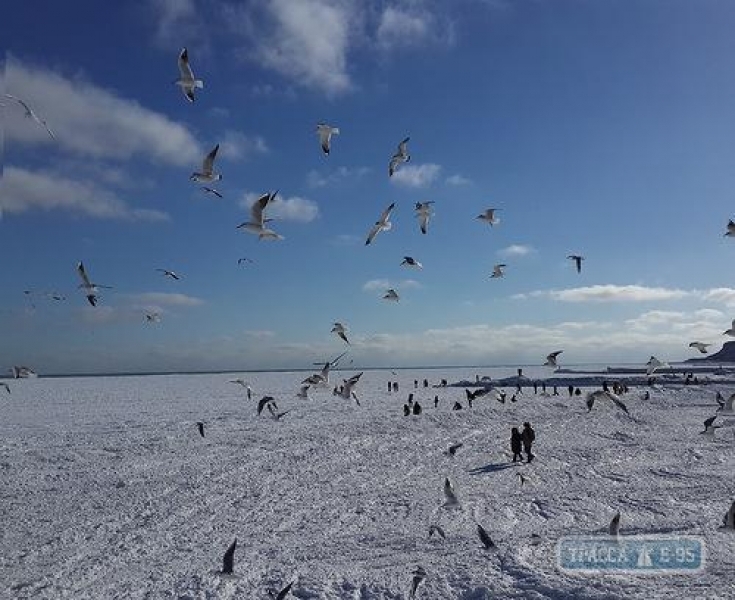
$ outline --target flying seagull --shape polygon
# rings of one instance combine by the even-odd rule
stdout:
[[[308,390],[310,386],[310,384],[304,384],[300,386],[299,392],[297,392],[296,396],[301,399],[307,400],[308,399]]]
[[[573,261],[574,261],[576,269],[578,273],[581,273],[581,268],[584,257],[580,255],[569,255],[567,258]]]
[[[507,265],[505,264],[497,264],[493,266],[493,271],[490,277],[493,278],[500,278],[504,277],[504,273],[503,269],[507,267]]]
[[[444,483],[444,493],[446,500],[443,506],[448,507],[454,506],[458,506],[459,504],[454,488],[454,487],[447,476]]]
[[[180,53],[178,59],[178,65],[180,73],[180,78],[175,81],[174,83],[180,86],[183,93],[189,102],[194,102],[195,98],[194,93],[195,88],[203,89],[203,84],[202,80],[195,79],[189,63],[188,52],[186,48],[183,48]]]
[[[224,555],[223,560],[223,565],[222,574],[232,574],[234,565],[234,553],[236,548],[237,542],[237,538],[235,538],[231,545],[228,548]]]
[[[331,332],[336,334],[344,341],[348,344],[351,344],[346,336],[346,329],[343,324],[339,322],[335,322],[331,331]]]
[[[161,321],[161,318],[159,313],[148,313],[145,315],[147,323],[148,322],[152,322],[157,323]]]
[[[485,222],[492,226],[499,223],[500,221],[495,215],[496,211],[501,210],[496,208],[488,208],[482,213],[476,217],[476,218]]]
[[[383,297],[384,300],[398,302],[400,298],[398,294],[395,290],[391,288],[386,291]]]
[[[459,449],[463,447],[463,443],[458,443],[450,446],[447,451],[450,456],[454,456]]]
[[[223,194],[217,190],[213,188],[207,186],[203,186],[201,189],[206,193],[209,193],[214,195],[221,199],[222,197],[223,199]]]
[[[266,405],[269,412],[274,420],[278,421],[289,413],[292,411],[288,410],[278,413],[276,412],[277,408],[276,407],[275,402],[271,402]]]
[[[222,175],[214,172],[214,163],[219,147],[218,143],[203,160],[201,172],[193,172],[190,177],[190,180],[202,183],[206,183],[222,180]]]
[[[697,341],[693,342],[691,342],[688,346],[688,347],[693,348],[695,348],[700,352],[704,354],[708,353],[707,348],[713,344],[709,343],[711,344],[704,343]]]
[[[595,401],[599,399],[607,399],[611,401],[628,415],[629,412],[626,406],[618,396],[606,390],[597,390],[587,394],[586,399],[586,403],[589,413],[592,409]]]
[[[97,293],[99,288],[104,288],[111,289],[110,287],[92,283],[88,277],[82,262],[80,261],[77,266],[77,271],[83,283],[78,286],[84,289],[88,301],[92,306],[96,306],[97,300]]]
[[[330,155],[330,144],[332,135],[339,135],[340,131],[339,128],[333,127],[324,123],[319,123],[317,126],[316,132],[319,136],[320,144],[325,155]]]
[[[180,277],[174,272],[166,269],[158,268],[157,267],[156,271],[161,272],[167,277],[171,278],[175,280],[180,280]]]
[[[434,204],[434,201],[428,201],[426,202],[417,202],[415,206],[416,217],[419,219],[420,228],[422,233],[426,234],[428,230],[428,224],[431,216],[433,216],[433,213],[431,209],[431,205]]]
[[[557,356],[563,352],[561,349],[560,351],[556,351],[551,353],[546,357],[546,361],[543,366],[553,367],[554,369],[558,369]]]
[[[704,434],[709,436],[713,436],[716,429],[723,427],[720,425],[712,425],[717,417],[717,415],[714,416],[709,418],[704,421],[705,429],[699,433]]]
[[[477,526],[477,532],[480,540],[486,549],[490,549],[495,547],[495,543],[492,540],[489,535],[483,527],[478,523]]]
[[[731,327],[727,330],[723,332],[723,335],[727,335],[735,337],[735,320],[733,320],[732,323]]]
[[[725,234],[723,235],[726,236],[735,237],[735,223],[734,221],[730,219],[727,225],[727,230]]]
[[[362,372],[356,375],[355,375],[348,379],[343,380],[343,384],[341,388],[338,393],[341,398],[349,400],[350,399],[354,399],[359,407],[360,403],[356,394],[353,390],[354,386],[359,382],[359,380],[363,373]]]
[[[656,358],[655,356],[651,356],[649,360],[646,364],[647,369],[646,372],[647,376],[651,375],[658,369],[664,368],[668,368],[669,364]]]
[[[414,268],[418,269],[422,269],[423,265],[418,261],[412,257],[408,256],[404,256],[403,260],[400,264],[401,266],[405,265],[405,266]]]
[[[275,399],[271,396],[263,396],[259,401],[257,409],[257,414],[260,415],[263,409],[267,406],[275,405]]]
[[[408,597],[409,600],[414,600],[416,596],[416,592],[419,585],[423,582],[427,575],[425,570],[419,565],[415,571],[414,570],[411,588]]]
[[[408,162],[410,160],[410,156],[407,150],[407,144],[411,137],[407,137],[399,143],[397,152],[392,157],[389,164],[389,177],[391,177],[397,169],[400,164]]]
[[[254,264],[254,262],[252,259],[245,257],[241,258],[239,258],[237,262],[238,264],[239,265],[243,263],[247,263]]]
[[[291,582],[279,592],[276,597],[275,600],[284,600],[286,597],[290,592],[293,584],[293,582]]]
[[[5,96],[10,99],[14,100],[20,104],[25,110],[25,114],[26,118],[30,118],[34,120],[37,124],[44,128],[52,139],[55,140],[55,136],[47,124],[45,120],[41,119],[31,108],[26,102],[21,99],[14,96],[6,93]]]
[[[392,210],[394,209],[395,203],[391,203],[382,213],[378,221],[377,220],[368,234],[365,245],[369,245],[379,232],[386,231],[391,230],[392,224],[389,219]]]
[[[271,220],[264,217],[264,211],[269,204],[274,201],[278,191],[271,193],[266,193],[262,195],[255,201],[251,207],[251,217],[249,221],[240,224],[236,227],[250,233],[257,235],[261,239],[284,240],[283,236],[279,235],[274,231],[265,227],[265,224]]]
[[[200,435],[203,439],[205,437],[204,428],[204,423],[202,422],[197,422],[197,427]]]
[[[619,535],[620,523],[621,514],[618,510],[613,518],[610,523],[609,528],[609,535],[616,537]]]
[[[442,539],[446,539],[446,535],[443,529],[438,525],[436,525],[432,524],[429,529],[429,538],[431,538],[434,533],[437,533]]]

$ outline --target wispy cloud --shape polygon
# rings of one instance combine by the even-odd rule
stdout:
[[[472,183],[470,179],[458,174],[454,174],[446,178],[445,183],[452,186],[460,186],[469,185]]]
[[[565,302],[636,302],[680,299],[692,295],[690,291],[657,287],[649,287],[637,285],[622,285],[606,284],[560,290],[545,290],[535,291],[525,294],[517,294],[515,298],[544,297]]]
[[[310,222],[317,218],[319,214],[318,204],[308,199],[297,196],[289,197],[285,198],[279,195],[266,207],[266,212],[269,218],[286,221]],[[258,194],[248,191],[240,202],[240,206],[249,210],[253,204],[262,194]]]
[[[370,172],[372,168],[366,167],[348,167],[342,166],[328,173],[323,173],[316,170],[312,170],[307,173],[307,185],[314,188],[323,187],[347,181],[359,180]]]
[[[243,335],[249,338],[259,339],[263,340],[264,339],[270,339],[276,336],[275,332],[268,330],[247,330],[243,332]]]
[[[22,108],[13,104],[5,109],[5,133],[7,142],[31,145],[53,145],[54,149],[94,158],[125,160],[138,156],[156,162],[186,167],[201,161],[202,151],[197,141],[185,126],[162,114],[143,107],[136,101],[123,98],[78,76],[71,79],[51,70],[28,65],[11,57],[7,62],[6,84],[8,92],[24,99],[46,120],[57,137],[53,141],[44,130],[25,118]]]
[[[61,177],[54,173],[41,171],[32,171],[12,166],[6,166],[0,186],[0,204],[3,210],[11,214],[17,214],[33,210],[62,210],[101,219],[115,219],[135,221],[164,221],[169,219],[168,213],[156,210],[130,207],[113,192],[90,181],[78,181]]]
[[[247,160],[257,155],[264,155],[269,153],[269,148],[263,137],[258,135],[250,136],[238,131],[229,130],[220,136],[220,149],[218,153],[222,159],[236,161]]]
[[[517,244],[513,244],[509,246],[502,249],[498,250],[498,255],[505,257],[521,257],[526,256],[535,252],[536,251],[533,247],[529,245]]]
[[[382,292],[390,288],[398,290],[401,289],[416,289],[422,287],[418,281],[411,279],[398,280],[380,279],[373,279],[364,283],[362,287],[363,291],[370,292]]]
[[[205,303],[203,299],[180,293],[150,292],[143,292],[145,293],[131,294],[126,296],[131,302],[147,305],[154,305],[162,307],[191,307],[200,306]]]
[[[397,169],[394,173],[391,179],[395,183],[409,187],[418,188],[426,187],[435,181],[439,175],[441,170],[441,166],[433,163],[418,165],[405,165]]]
[[[439,42],[447,44],[453,44],[455,38],[454,27],[450,20],[440,18],[438,14],[429,9],[428,3],[414,2],[416,3],[404,3],[388,6],[381,13],[375,34],[376,44],[384,50],[391,50],[401,47],[418,46],[430,42],[434,43]]]
[[[182,39],[192,39],[201,40],[204,33],[202,25],[202,20],[197,17],[197,8],[194,0],[149,0],[153,16],[152,21],[155,26],[155,39],[158,44],[164,47],[169,47],[175,44],[180,44]]]

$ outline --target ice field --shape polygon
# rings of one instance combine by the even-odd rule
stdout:
[[[292,581],[291,597],[306,599],[407,599],[416,567],[427,572],[416,599],[526,598],[531,599],[735,599],[735,532],[722,529],[722,518],[735,497],[735,415],[721,414],[714,439],[700,434],[705,419],[716,414],[715,391],[728,395],[735,387],[723,384],[653,388],[647,402],[638,387],[624,396],[630,417],[610,403],[597,403],[589,413],[582,397],[535,395],[527,388],[514,404],[481,397],[468,409],[463,388],[414,389],[414,379],[458,381],[503,370],[449,369],[433,370],[366,371],[356,388],[361,404],[310,389],[308,401],[295,397],[304,372],[69,378],[8,381],[11,394],[0,388],[0,598],[153,599],[270,598]],[[697,535],[706,540],[706,565],[698,575],[569,574],[557,569],[556,542],[562,535],[604,535],[616,510],[622,512],[620,536],[648,534]],[[536,431],[535,460],[531,465],[510,463],[509,430],[529,420]],[[279,411],[290,410],[280,421],[256,412],[257,400],[266,394],[276,397]],[[223,554],[237,537],[233,575],[220,574]],[[404,417],[402,407],[411,391],[423,406],[422,415]],[[452,480],[461,506],[444,507],[444,478]],[[486,551],[477,536],[476,523],[482,524],[497,546]],[[228,381],[239,376],[250,382],[254,399],[247,400],[244,388]],[[331,381],[336,383],[358,371],[333,371]],[[432,523],[444,528],[446,539],[428,535]],[[400,381],[400,392],[387,393],[387,380]],[[451,458],[445,451],[459,441],[465,445]],[[205,438],[197,432],[196,421],[205,422]],[[466,409],[450,410],[457,399]],[[529,478],[521,487],[518,472]]]

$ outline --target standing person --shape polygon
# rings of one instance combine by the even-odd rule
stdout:
[[[436,409],[437,408],[439,400],[438,395],[435,395],[434,401],[434,405]]]
[[[513,463],[517,462],[517,458],[521,462],[523,462],[523,457],[521,453],[522,443],[522,437],[517,427],[513,427],[511,433],[511,437],[510,442],[511,446],[511,450],[513,454]]]
[[[571,383],[568,387],[568,392],[570,397],[572,397],[574,392],[573,384],[572,386]]]
[[[535,432],[531,426],[529,422],[524,422],[524,426],[522,434],[521,433],[522,438],[523,448],[527,456],[527,462],[530,463],[533,459],[535,457],[532,452],[532,446],[535,440]]]

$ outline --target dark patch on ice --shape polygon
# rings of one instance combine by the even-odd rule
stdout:
[[[491,463],[486,465],[482,467],[477,467],[469,470],[469,474],[470,473],[474,475],[486,473],[491,473],[500,471],[517,466],[519,466],[523,463],[503,462],[505,463]]]

